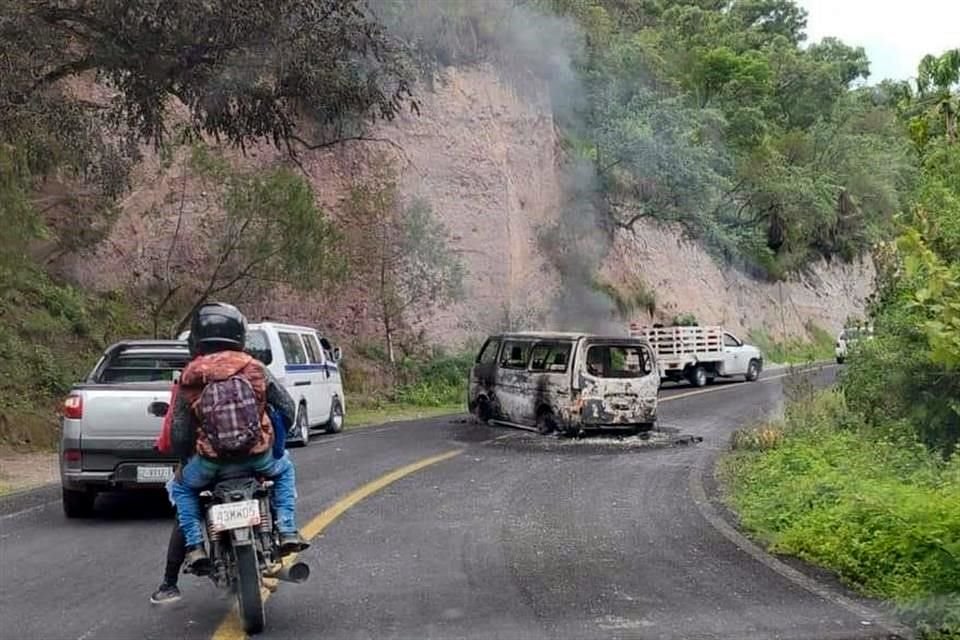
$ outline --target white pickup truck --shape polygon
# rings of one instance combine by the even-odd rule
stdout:
[[[107,350],[84,382],[73,387],[63,405],[60,465],[64,514],[69,518],[86,517],[92,514],[96,495],[102,491],[150,488],[161,488],[173,474],[177,459],[162,455],[153,448],[169,404],[172,383],[191,358],[185,341],[163,341],[130,341],[114,344]]]
[[[657,355],[662,379],[673,381],[686,379],[695,386],[702,387],[718,377],[743,376],[748,382],[758,379],[763,366],[763,356],[759,349],[743,342],[720,326],[703,326],[647,327],[634,323],[630,325],[630,336],[645,338]]]

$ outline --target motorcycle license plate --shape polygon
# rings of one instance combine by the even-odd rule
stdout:
[[[170,480],[174,475],[174,468],[171,466],[137,466],[137,483],[152,483],[163,484]]]
[[[242,528],[258,525],[260,520],[259,503],[256,499],[236,502],[213,505],[209,512],[209,517],[214,529],[221,531]]]

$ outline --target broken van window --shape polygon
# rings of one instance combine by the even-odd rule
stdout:
[[[491,339],[484,346],[480,354],[478,355],[477,362],[481,364],[491,364],[495,362],[500,344],[499,340]]]
[[[586,360],[587,372],[591,375],[606,378],[630,378],[643,377],[653,370],[652,362],[648,350],[644,347],[632,345],[595,345],[588,348]]]
[[[566,372],[569,361],[572,348],[572,344],[568,343],[539,343],[532,349],[530,368],[531,371],[546,371],[558,373]]]
[[[502,368],[515,369],[526,369],[529,358],[531,344],[528,342],[515,342],[507,341],[504,344],[500,359],[500,365]]]

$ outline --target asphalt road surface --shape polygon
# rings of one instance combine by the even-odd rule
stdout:
[[[446,638],[855,639],[888,637],[880,620],[787,576],[725,529],[719,506],[703,499],[703,476],[710,492],[710,467],[735,428],[780,410],[794,378],[770,371],[757,383],[720,384],[696,391],[688,387],[664,388],[660,432],[647,441],[604,437],[570,441],[507,428],[474,424],[462,417],[402,423],[317,438],[309,448],[296,451],[301,525],[320,533],[302,557],[315,571],[306,585],[283,584],[268,601],[266,638]],[[200,578],[182,576],[183,601],[158,608],[147,601],[161,577],[166,542],[173,522],[161,496],[100,499],[97,519],[67,522],[55,501],[0,516],[0,639],[17,639],[238,638],[231,600]],[[836,370],[827,367],[801,376],[816,385],[828,384]]]

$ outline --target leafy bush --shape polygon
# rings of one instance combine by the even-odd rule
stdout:
[[[948,456],[953,452],[960,437],[956,400],[960,395],[960,375],[955,371],[930,361],[927,343],[915,315],[892,305],[877,317],[876,334],[873,340],[858,343],[841,377],[841,385],[852,408],[865,417],[869,424],[881,428],[892,423],[902,423],[931,449]]]
[[[57,442],[56,411],[59,401],[72,384],[83,378],[93,365],[104,347],[119,338],[142,335],[143,331],[129,305],[120,297],[112,295],[97,296],[87,295],[72,287],[55,283],[41,269],[22,264],[0,292],[0,444],[37,448],[52,448]]]
[[[353,405],[368,408],[379,408],[399,404],[421,407],[440,407],[464,404],[469,370],[473,363],[474,351],[451,354],[439,349],[423,354],[410,355],[399,360],[395,366],[390,365],[385,351],[381,345],[364,343],[353,348],[343,363],[346,391]]]
[[[699,322],[695,315],[692,313],[687,312],[678,314],[673,318],[672,325],[675,326],[698,326]]]
[[[846,581],[872,595],[893,600],[905,618],[926,632],[960,633],[960,457],[945,462],[911,437],[904,425],[881,432],[866,424],[863,417],[849,409],[842,392],[830,391],[818,393],[812,402],[791,406],[780,440],[771,446],[742,446],[723,464],[723,474],[729,484],[731,500],[745,526],[771,545],[775,551],[793,554],[837,571]]]
[[[400,364],[402,381],[393,394],[393,399],[397,402],[419,406],[441,406],[465,403],[468,374],[473,362],[473,353],[464,353],[453,355],[440,351],[435,351],[427,360],[406,360]]]

